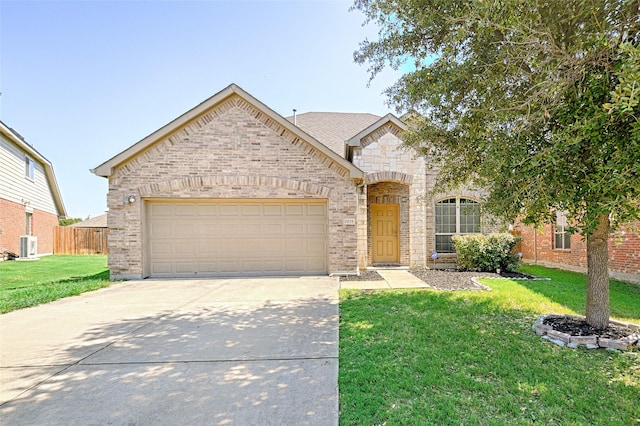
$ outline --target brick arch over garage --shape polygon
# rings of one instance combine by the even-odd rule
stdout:
[[[291,190],[322,197],[328,197],[331,191],[330,188],[309,182],[305,182],[286,178],[254,175],[218,175],[214,176],[198,176],[169,180],[140,186],[138,189],[140,197],[148,197],[178,190],[192,189],[204,187],[226,186],[251,187],[264,187]]]
[[[400,183],[406,185],[411,185],[413,181],[413,175],[406,174],[401,172],[393,171],[383,171],[367,174],[365,181],[366,184],[372,184],[385,181],[390,182],[395,182]]]

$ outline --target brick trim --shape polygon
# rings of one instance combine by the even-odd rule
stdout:
[[[393,171],[383,171],[367,174],[365,181],[366,184],[371,184],[380,182],[384,181],[395,182],[403,184],[408,185],[412,184],[413,180],[413,175],[406,174],[401,172]]]
[[[160,140],[148,149],[118,167],[115,175],[117,179],[127,175],[138,168],[141,164],[153,162],[159,152],[188,138],[192,134],[197,132],[208,124],[224,115],[233,108],[238,108],[244,111],[265,127],[294,146],[300,148],[303,152],[328,169],[343,177],[349,176],[350,171],[322,153],[310,144],[303,140],[240,97],[236,95],[226,100],[165,138]]]
[[[199,176],[168,180],[160,182],[139,186],[138,191],[141,197],[149,197],[167,192],[190,188],[194,188],[218,186],[252,186],[280,188],[304,192],[311,195],[316,195],[324,197],[328,197],[331,192],[330,188],[312,183],[279,177],[252,175],[218,175],[214,176]]]
[[[390,133],[399,138],[403,130],[396,125],[389,122],[384,125],[378,128],[367,135],[361,138],[360,143],[361,147],[363,148],[374,142],[376,142],[383,136],[388,133]]]

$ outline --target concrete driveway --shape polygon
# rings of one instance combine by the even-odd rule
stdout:
[[[129,281],[104,289],[40,306],[0,315],[0,416],[6,425],[188,425],[336,425],[338,421],[338,281],[327,277],[281,278]]]

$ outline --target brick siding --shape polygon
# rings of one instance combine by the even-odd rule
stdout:
[[[514,229],[523,239],[521,246],[524,262],[537,262],[543,264],[581,271],[585,271],[587,267],[587,252],[586,243],[580,235],[576,234],[571,236],[571,248],[567,250],[558,250],[554,248],[553,226],[548,224],[537,231],[532,227],[526,226],[517,222]],[[611,276],[636,282],[640,282],[640,222],[635,222],[626,225],[619,230],[611,234],[609,240],[609,268]]]
[[[26,211],[24,205],[3,199],[0,199],[0,250],[6,249],[19,255],[20,247],[20,236],[25,235],[26,229]],[[32,224],[31,235],[38,237],[38,254],[49,254],[53,253],[53,247],[54,229],[58,224],[58,217],[53,214],[34,209],[32,216]]]
[[[145,200],[152,199],[326,199],[328,208],[329,250],[329,271],[354,271],[357,266],[357,207],[356,184],[349,176],[349,171],[275,122],[238,96],[233,96],[116,169],[109,181],[108,207],[109,245],[109,266],[113,278],[141,278],[147,274],[143,260]],[[127,205],[124,198],[133,193],[143,201]]]

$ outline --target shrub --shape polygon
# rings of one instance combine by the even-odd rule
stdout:
[[[487,235],[479,234],[454,236],[453,240],[458,258],[458,264],[460,269],[469,270],[475,270],[491,272],[500,269],[507,271],[514,271],[518,266],[520,262],[520,257],[512,251],[516,244],[520,241],[520,237],[514,236],[508,233],[498,233]]]

